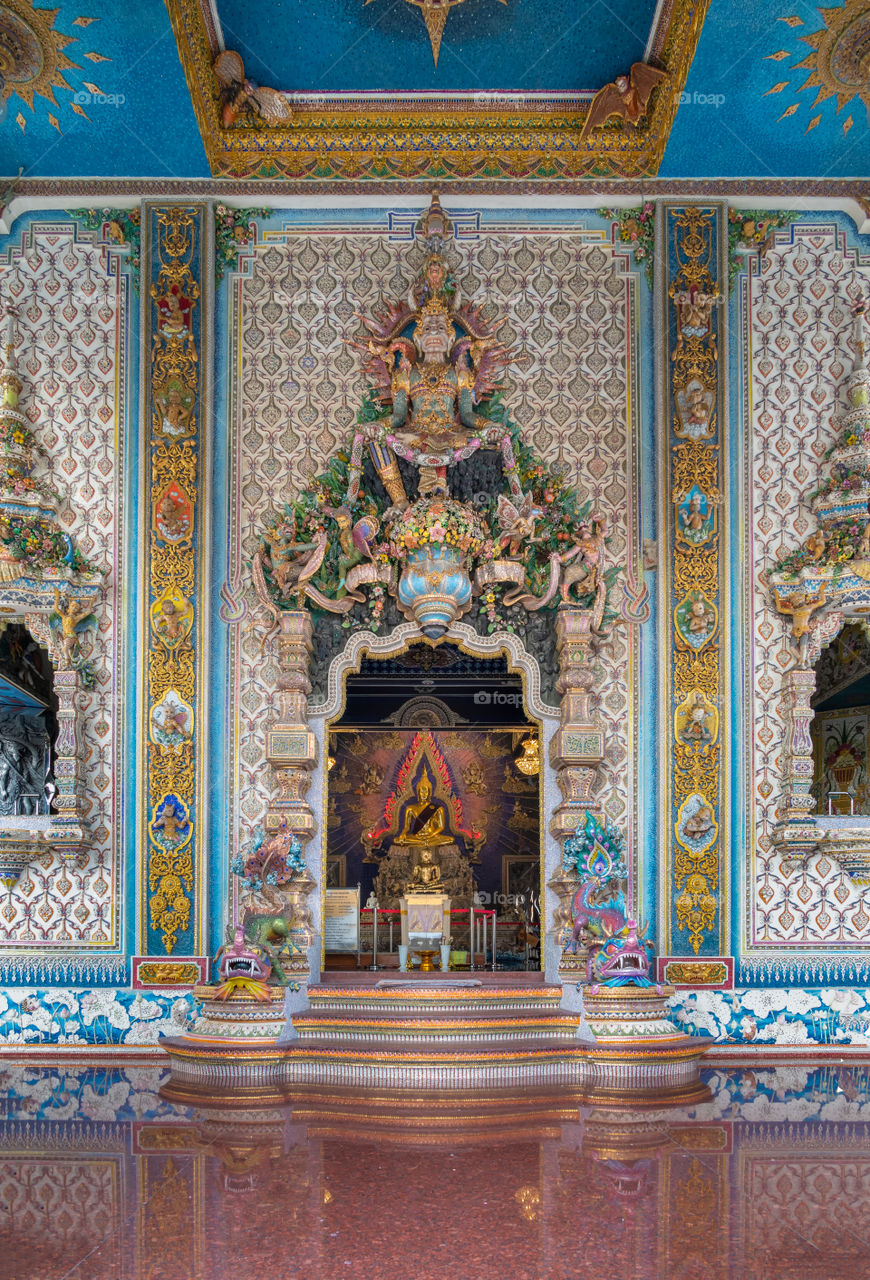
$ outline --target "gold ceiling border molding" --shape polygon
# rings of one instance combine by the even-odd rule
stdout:
[[[783,199],[802,200],[802,212],[829,214],[831,199],[844,202],[837,208],[850,218],[859,234],[870,232],[870,202],[867,179],[697,179],[652,178],[633,181],[613,179],[537,182],[532,190],[523,181],[477,179],[466,188],[457,185],[454,192],[477,196],[514,194],[535,201],[548,193],[561,194],[581,192],[588,210],[616,199],[628,204],[655,197],[707,200],[727,199],[738,208],[758,207],[758,202],[775,201],[778,209]],[[133,207],[142,197],[189,199],[204,197],[249,203],[271,198],[277,211],[286,207],[285,200],[308,195],[313,183],[283,179],[183,178],[17,178],[5,206],[0,197],[0,234],[6,234],[20,215],[31,209],[45,207],[45,201],[65,197],[77,203],[87,200],[96,208],[111,203]],[[371,180],[359,183],[335,180],[318,184],[318,195],[348,196],[358,192],[373,195],[395,195],[395,183]]]
[[[589,106],[573,111],[518,111],[511,106],[470,108],[359,110],[349,119],[347,110],[297,108],[288,123],[268,128],[263,122],[240,121],[224,128],[211,64],[216,53],[206,20],[207,0],[166,0],[178,49],[212,175],[237,178],[286,178],[309,182],[447,182],[467,180],[561,182],[585,178],[646,178],[657,174],[710,0],[675,0],[664,6],[652,41],[653,57],[671,79],[653,92],[649,115],[635,128],[603,127],[586,140],[581,137]]]

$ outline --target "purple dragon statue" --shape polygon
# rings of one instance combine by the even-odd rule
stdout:
[[[623,855],[623,841],[620,832],[609,823],[603,826],[591,813],[587,813],[584,827],[565,841],[564,852],[565,869],[576,873],[582,880],[572,898],[572,931],[567,950],[575,955],[581,942],[587,946],[586,978],[594,991],[597,985],[619,986],[624,985],[653,986],[649,976],[652,959],[652,943],[645,939],[646,928],[639,931],[636,922],[628,918],[624,892],[627,873]]]

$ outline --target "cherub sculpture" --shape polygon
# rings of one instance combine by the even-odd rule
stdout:
[[[350,509],[344,505],[338,508],[324,507],[324,512],[335,520],[339,528],[339,542],[340,552],[338,570],[339,584],[334,598],[341,599],[347,594],[346,580],[348,572],[365,558],[372,559],[371,545],[380,530],[380,521],[374,515],[364,515],[354,523]]]
[[[72,666],[78,644],[78,631],[84,623],[92,614],[100,598],[96,595],[79,601],[70,596],[61,596],[59,589],[55,586],[55,612],[61,632],[61,647],[64,665],[68,667]]]
[[[268,538],[269,552],[267,559],[261,549],[257,554],[260,570],[265,566],[270,568],[282,600],[288,600],[294,592],[304,590],[305,583],[313,577],[322,563],[327,544],[325,536],[314,542],[297,542],[295,536],[295,524],[284,531],[281,525],[272,530]]]
[[[497,515],[500,532],[499,546],[507,549],[508,558],[515,558],[521,554],[524,544],[533,544],[541,540],[533,537],[536,522],[543,514],[543,509],[535,505],[531,494],[526,494],[520,506],[516,506],[504,494],[500,494],[498,500]]]
[[[801,660],[805,659],[812,615],[826,604],[826,585],[823,581],[814,593],[801,589],[782,596],[778,588],[774,590],[777,612],[792,618],[792,637],[799,642]]]
[[[805,546],[807,557],[812,563],[819,563],[824,561],[827,551],[827,542],[825,532],[821,529],[817,529],[807,540]],[[870,555],[870,541],[868,541],[866,552],[863,548],[867,533],[870,529],[870,521],[865,527],[865,535],[859,548],[858,555]]]
[[[292,109],[284,97],[276,90],[259,86],[246,77],[242,58],[236,51],[223,50],[214,61],[213,70],[219,87],[222,110],[222,121],[224,128],[230,128],[243,111],[262,119],[270,126],[281,124],[292,117]]]
[[[636,62],[632,66],[628,76],[619,76],[612,82],[604,86],[594,97],[581,132],[581,141],[585,140],[591,130],[615,116],[635,128],[644,117],[651,94],[656,85],[669,78],[668,73],[641,62]]]
[[[581,523],[578,530],[579,537],[575,545],[559,557],[563,568],[560,590],[561,602],[566,606],[570,604],[570,592],[573,585],[582,590],[583,595],[597,594],[605,587],[601,577],[604,566],[604,550],[607,524],[605,515],[595,514],[588,520]]]

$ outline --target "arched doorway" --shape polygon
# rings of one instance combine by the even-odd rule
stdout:
[[[58,728],[58,703],[53,684],[53,669],[48,655],[22,623],[10,623],[0,635],[0,819],[10,819],[50,815],[54,789],[54,759]]]
[[[387,968],[398,966],[400,901],[422,858],[433,867],[451,903],[452,968],[483,967],[498,971],[539,970],[542,875],[540,725],[525,712],[521,675],[511,671],[505,654],[481,658],[447,642],[436,648],[418,642],[394,657],[363,656],[358,671],[347,675],[343,712],[329,727],[323,881],[326,890],[358,886],[362,905],[362,958],[374,962],[374,923],[369,902],[379,903],[378,965]],[[355,964],[357,958],[329,952],[329,930],[324,931],[326,968]],[[471,907],[476,912],[476,933],[472,939]],[[418,814],[421,790],[426,792],[423,814]]]

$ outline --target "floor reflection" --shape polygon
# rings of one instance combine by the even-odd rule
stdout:
[[[243,1100],[212,1095],[171,1100],[161,1093],[167,1074],[155,1068],[70,1070],[5,1067],[0,1134],[0,1272],[6,1280],[251,1280],[275,1276],[478,1280],[563,1280],[612,1274],[626,1280],[768,1280],[822,1280],[870,1274],[870,1077],[854,1067],[706,1070],[701,1089],[629,1099],[617,1094],[521,1089],[459,1095],[411,1095],[309,1086],[281,1095],[258,1094]]]

